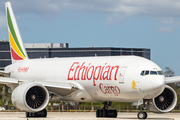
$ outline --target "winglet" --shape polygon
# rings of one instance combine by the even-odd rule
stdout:
[[[28,56],[22,40],[18,27],[16,21],[11,5],[10,1],[5,3],[6,13],[7,20],[8,32],[10,44],[11,55],[12,63],[13,63],[20,60],[27,60],[28,58]]]

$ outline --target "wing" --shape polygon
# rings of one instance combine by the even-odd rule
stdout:
[[[58,83],[46,82],[34,81],[22,80],[14,78],[2,77],[0,77],[0,84],[7,84],[5,85],[14,84],[19,84],[19,82],[33,82],[38,83],[46,87],[47,89],[50,93],[55,93],[53,94],[64,96],[68,95],[77,90],[79,90],[79,89],[76,85],[69,83]]]
[[[0,71],[0,75],[10,76],[10,71]]]
[[[8,84],[6,85],[11,84],[18,84],[18,79],[5,77],[0,77],[0,84]]]
[[[76,85],[68,83],[60,83],[56,82],[58,83],[46,82],[38,82],[40,81],[36,82],[37,83],[39,83],[46,87],[48,91],[57,95],[64,96],[68,95],[77,90],[79,90],[79,89]]]
[[[177,76],[173,77],[168,77],[164,78],[166,79],[166,83],[171,83],[180,82],[180,76]]]

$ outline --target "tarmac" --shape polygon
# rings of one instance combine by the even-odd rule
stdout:
[[[48,114],[46,118],[26,118],[25,116],[25,112],[0,112],[0,120],[138,120],[137,115],[137,113],[119,112],[117,118],[96,118],[96,113],[94,112],[48,112]],[[180,120],[180,113],[170,113],[162,114],[148,113],[148,118],[145,120]]]

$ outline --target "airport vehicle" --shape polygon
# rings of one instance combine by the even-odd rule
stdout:
[[[159,113],[163,113],[171,111],[175,107],[177,100],[177,96],[174,90],[169,86],[165,84],[177,81],[177,78],[169,78],[165,79],[161,68],[153,62],[145,58],[134,56],[129,56],[91,57],[57,58],[29,59],[25,48],[24,47],[23,43],[10,2],[5,3],[6,8],[8,32],[9,35],[12,64],[6,67],[4,71],[0,71],[5,77],[0,77],[0,83],[5,84],[11,88],[12,94],[12,103],[18,108],[26,112],[26,117],[46,117],[47,113],[46,108],[49,100],[64,101],[93,102],[103,102],[104,108],[96,111],[96,117],[117,117],[117,111],[108,109],[108,106],[111,106],[112,101],[127,102],[135,102],[143,99],[143,106],[141,110],[138,114],[138,118],[143,119],[147,118],[146,110]]]

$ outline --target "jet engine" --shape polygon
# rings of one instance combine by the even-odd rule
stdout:
[[[47,105],[49,101],[49,94],[47,90],[43,85],[37,83],[27,82],[29,83],[24,83],[15,88],[13,92],[12,93],[12,103],[18,108],[26,112],[38,112],[44,109]]]
[[[149,111],[157,113],[163,113],[171,111],[175,106],[177,102],[177,95],[173,88],[169,87],[171,86],[166,85],[164,90],[160,95],[153,99],[152,100],[152,104],[148,106]]]

